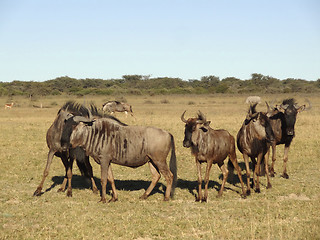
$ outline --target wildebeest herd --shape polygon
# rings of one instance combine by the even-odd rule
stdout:
[[[72,167],[75,159],[82,175],[91,179],[93,193],[97,193],[98,189],[93,178],[93,173],[89,158],[91,156],[101,167],[101,202],[106,202],[106,189],[107,181],[111,184],[112,192],[112,197],[109,201],[117,201],[118,197],[111,165],[115,164],[135,168],[148,163],[152,176],[151,184],[140,198],[145,200],[150,194],[163,174],[167,184],[164,199],[168,200],[173,196],[177,181],[177,168],[174,139],[173,135],[166,131],[155,127],[135,126],[130,126],[122,122],[113,116],[100,114],[92,103],[89,107],[70,101],[60,108],[54,121],[47,132],[46,138],[49,151],[46,165],[41,182],[34,193],[34,196],[40,196],[54,156],[60,157],[64,165],[66,173],[62,184],[58,191],[65,191],[68,182],[67,196],[72,196]],[[251,97],[246,100],[250,106],[246,117],[235,139],[228,131],[222,129],[216,130],[210,127],[211,122],[207,120],[204,114],[199,111],[196,118],[185,119],[185,110],[180,117],[185,126],[183,146],[191,149],[191,153],[195,157],[198,175],[198,194],[195,201],[207,201],[210,170],[213,164],[217,164],[222,172],[223,178],[218,196],[222,195],[229,172],[232,166],[236,169],[242,188],[242,198],[251,193],[249,157],[252,163],[253,176],[252,187],[256,192],[260,192],[259,178],[261,166],[264,161],[267,180],[267,188],[271,188],[269,176],[274,177],[274,169],[276,145],[284,144],[284,167],[282,177],[289,178],[286,167],[289,148],[295,133],[294,127],[298,113],[306,109],[306,105],[298,106],[294,99],[284,99],[280,105],[273,106],[267,103],[267,112],[257,112],[256,107],[260,101],[260,97]],[[103,111],[127,111],[133,115],[131,105],[118,102],[108,102],[103,105]],[[239,150],[243,155],[246,169],[247,185],[245,189],[236,155],[236,143]],[[207,163],[204,181],[205,185],[205,192],[202,196],[201,162]],[[268,161],[270,149],[272,149],[272,162],[269,173]],[[171,155],[168,167],[166,159],[171,150]],[[224,161],[229,156],[229,163]]]

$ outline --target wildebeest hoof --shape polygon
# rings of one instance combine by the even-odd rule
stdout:
[[[98,190],[99,189],[96,188],[92,189],[92,190],[94,194],[98,194]]]
[[[169,198],[168,197],[164,197],[164,201],[169,201]]]
[[[106,199],[105,198],[101,198],[99,202],[106,203]]]
[[[271,182],[270,184],[269,182],[266,188],[268,189],[272,188]]]
[[[282,177],[286,179],[289,179],[289,175],[287,173],[283,173]]]
[[[260,188],[256,188],[255,191],[256,193],[260,193]]]
[[[219,194],[215,197],[220,198],[222,197],[222,194]]]
[[[72,191],[67,191],[67,197],[72,197]]]
[[[270,173],[271,178],[272,177],[275,177],[275,174],[274,173]]]
[[[41,188],[37,188],[33,195],[34,196],[41,196],[41,191],[42,189]]]
[[[244,193],[240,194],[241,198],[246,199],[246,195],[247,194]]]
[[[249,188],[246,192],[246,196],[250,196],[251,192],[251,190]]]
[[[207,198],[202,198],[201,202],[204,203],[208,202],[207,201]]]
[[[59,192],[64,192],[66,190],[62,188],[60,188],[56,191]]]
[[[144,194],[139,198],[142,200],[146,200],[148,196]]]
[[[113,202],[115,202],[119,200],[115,198],[111,198],[108,202],[108,203]]]

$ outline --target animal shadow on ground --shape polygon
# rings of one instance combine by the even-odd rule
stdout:
[[[233,185],[239,188],[241,192],[241,188],[240,181],[239,179],[236,171],[234,168],[234,171],[230,171],[229,169],[229,173],[227,181],[228,183]],[[239,162],[238,164],[243,174],[241,175],[242,177],[242,179],[245,185],[247,180],[245,163],[243,162]],[[251,185],[251,189],[253,186],[253,173],[254,171],[252,162],[250,160],[249,165],[250,170],[251,174],[250,179]],[[258,175],[261,177],[261,176],[265,176],[265,171],[260,171],[262,172]],[[222,180],[224,175],[220,174],[219,177],[220,180]],[[266,187],[266,184],[260,182],[261,185]],[[237,186],[236,185],[237,183]]]
[[[197,197],[198,181],[191,181],[182,179],[178,179],[177,184],[177,188],[183,189],[187,189],[191,195],[192,195],[196,198]],[[215,181],[209,180],[208,190],[209,188],[209,190],[213,188],[218,192],[221,186],[222,185]],[[202,188],[204,189],[205,184],[202,181]]]
[[[137,191],[142,189],[146,190],[149,186],[151,182],[152,181],[136,180],[115,180],[115,185],[117,190],[124,191]],[[75,189],[90,189],[91,187],[91,182],[89,179],[79,175],[73,175],[72,180],[72,188]],[[65,176],[56,176],[52,177],[53,184],[52,182],[52,184],[49,188],[44,191],[46,192],[50,191],[56,186],[58,186],[62,184],[64,177]],[[150,195],[150,196],[156,193],[160,193],[164,195],[166,189],[165,185],[161,183],[157,183]],[[100,178],[98,178],[94,177],[94,180],[100,192],[101,192],[101,183]],[[107,194],[111,196],[111,186],[108,182],[107,187]]]
[[[142,189],[146,190],[150,186],[151,181],[139,180],[115,180],[115,185],[117,190],[124,191],[138,191]],[[197,194],[198,183],[197,180],[193,181],[178,178],[176,188],[184,189],[188,190],[190,194],[196,198]],[[82,176],[78,175],[73,175],[72,182],[72,189],[91,189],[91,184],[90,180]],[[53,176],[52,179],[52,185],[44,191],[49,192],[54,188],[61,185],[64,179],[64,176]],[[216,182],[218,181],[210,180],[209,182],[208,189],[214,189],[218,192],[221,186],[223,176],[222,177],[222,173],[219,177],[221,183]],[[165,195],[166,186],[161,183],[157,183],[150,195],[158,193]],[[236,172],[230,172],[227,182],[234,185],[240,183]],[[101,185],[100,178],[94,177],[94,180],[100,192],[101,192]],[[225,189],[236,192],[240,194],[241,190],[241,186],[240,185],[236,187],[240,190],[238,191],[233,189],[225,186]],[[111,196],[111,186],[108,182],[107,187],[107,194]],[[246,178],[246,174],[242,175],[244,181]],[[202,183],[202,187],[204,190],[204,180]]]

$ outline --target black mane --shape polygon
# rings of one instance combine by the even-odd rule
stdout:
[[[77,103],[76,103],[73,101],[68,101],[61,107],[58,113],[59,114],[61,110],[67,111],[75,116],[80,116],[89,117],[89,113],[88,109],[81,104]]]
[[[283,103],[281,104],[286,105],[290,105],[291,106],[295,104],[295,99],[294,98],[291,98],[283,100]]]

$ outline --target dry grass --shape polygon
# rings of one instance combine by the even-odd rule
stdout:
[[[59,108],[67,98],[46,98],[31,103],[28,99],[18,98],[14,99],[18,106],[10,110],[0,109],[0,150],[1,158],[0,189],[0,239],[103,239],[208,239],[320,239],[320,233],[320,184],[319,179],[320,135],[320,97],[313,96],[309,97],[313,104],[313,110],[299,114],[296,126],[296,135],[289,154],[288,172],[291,177],[287,180],[279,177],[282,167],[282,145],[278,151],[278,160],[276,164],[276,177],[271,179],[273,189],[265,190],[266,177],[261,177],[261,194],[254,193],[246,199],[240,199],[240,184],[228,182],[222,198],[215,198],[221,183],[221,175],[217,166],[212,167],[208,204],[194,202],[196,183],[196,173],[194,160],[189,150],[182,147],[184,127],[180,119],[181,112],[187,110],[186,117],[194,116],[197,110],[201,110],[212,123],[213,128],[225,128],[235,136],[241,125],[246,113],[247,107],[245,103],[246,96],[227,96],[223,95],[205,96],[126,96],[126,101],[132,105],[136,120],[123,114],[116,114],[120,119],[129,124],[156,126],[167,130],[175,136],[178,167],[178,182],[175,199],[169,202],[162,202],[165,182],[162,178],[158,187],[146,201],[140,201],[139,197],[148,185],[151,177],[147,166],[132,169],[113,165],[119,197],[119,202],[108,204],[97,203],[100,198],[89,190],[90,185],[80,176],[78,169],[74,168],[73,197],[69,198],[63,193],[57,193],[58,186],[63,180],[64,168],[60,160],[55,158],[44,186],[45,193],[39,198],[32,195],[40,181],[45,164],[48,151],[45,140],[45,135]],[[108,98],[88,97],[76,99],[80,103],[94,101],[99,107]],[[91,160],[98,187],[100,184],[100,167]],[[277,96],[262,96],[263,100],[281,99],[287,96]],[[239,164],[243,167],[243,160],[238,151]],[[41,105],[51,108],[33,108],[32,105]],[[295,96],[299,102],[304,101],[304,96]],[[7,99],[0,99],[0,103],[4,104]],[[263,103],[258,109],[265,110]]]

